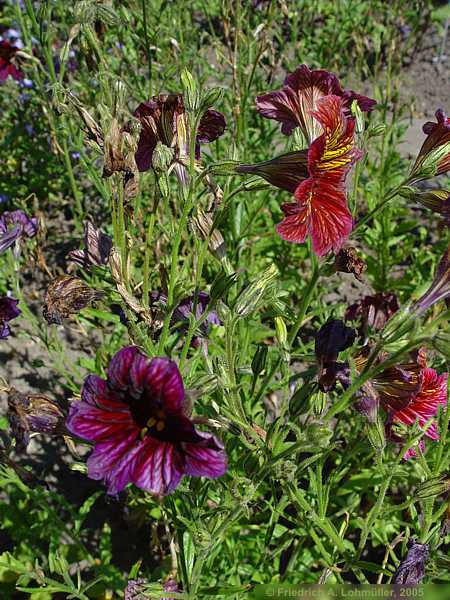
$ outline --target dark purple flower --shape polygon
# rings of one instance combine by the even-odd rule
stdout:
[[[17,67],[15,63],[15,55],[21,49],[16,45],[12,44],[6,40],[0,40],[0,82],[5,81],[10,76],[19,82],[25,76]]]
[[[95,447],[87,462],[89,478],[106,481],[109,494],[117,494],[130,482],[153,494],[160,496],[173,492],[184,475],[215,478],[225,474],[227,467],[227,458],[222,444],[216,437],[196,429],[193,422],[185,413],[186,408],[184,385],[177,365],[166,358],[148,358],[136,347],[130,346],[122,349],[110,360],[106,381],[95,375],[88,376],[83,387],[80,400],[72,403],[66,427],[75,435],[93,442]]]
[[[375,107],[376,101],[351,91],[346,91],[342,89],[338,79],[333,73],[321,69],[311,70],[303,64],[285,78],[284,85],[281,90],[264,94],[257,97],[256,102],[258,112],[264,117],[274,119],[282,123],[281,132],[289,136],[296,127],[300,128],[309,145],[322,134],[322,125],[313,118],[313,112],[317,110],[319,100],[324,96],[332,95],[343,97],[347,115],[351,114],[351,103],[356,100],[361,110],[365,112],[371,111]]]
[[[20,238],[25,236],[30,238],[37,234],[38,227],[37,218],[29,218],[21,209],[13,211],[5,211],[0,217],[0,255],[10,247],[14,245]],[[16,255],[17,253],[17,244],[16,246]]]
[[[399,306],[397,298],[394,293],[384,292],[380,292],[373,295],[366,296],[356,302],[348,307],[345,313],[345,321],[352,321],[361,320],[360,334],[365,336],[369,327],[377,331],[383,329],[387,321],[399,310]]]
[[[186,163],[189,159],[189,123],[184,104],[183,96],[179,94],[153,96],[148,102],[141,103],[133,114],[141,121],[141,132],[135,157],[136,163],[139,171],[148,171],[152,166],[152,159],[157,143],[160,142],[174,151],[172,166],[182,181],[185,180]],[[226,124],[223,114],[209,108],[202,117],[199,124],[196,142],[197,146],[196,153],[199,158],[199,144],[211,142],[215,140],[223,134]]]
[[[421,583],[425,574],[425,565],[429,557],[429,548],[428,544],[421,544],[416,542],[412,542],[405,559],[400,564],[393,577],[393,583],[403,585],[417,585]]]
[[[28,446],[30,433],[41,433],[49,435],[61,435],[66,433],[64,423],[65,415],[57,403],[42,395],[26,395],[11,387],[8,396],[8,417],[12,434],[16,441],[16,450],[19,452],[24,452]]]
[[[6,296],[2,296],[0,299],[0,340],[7,338],[10,334],[10,328],[8,322],[19,316],[21,312],[17,307],[19,300]]]
[[[112,239],[90,222],[88,220],[84,225],[84,248],[81,250],[76,250],[69,252],[67,259],[88,270],[93,266],[103,266],[107,264],[112,248]]]
[[[316,336],[315,343],[315,352],[317,361],[319,368],[319,387],[324,391],[329,391],[335,388],[336,381],[341,381],[345,388],[349,384],[350,370],[347,363],[336,362],[340,352],[350,347],[355,340],[356,335],[354,330],[344,325],[343,321],[336,319],[332,319],[322,326]]]

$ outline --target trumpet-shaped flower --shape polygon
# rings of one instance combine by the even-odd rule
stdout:
[[[362,112],[370,112],[376,104],[374,100],[351,91],[343,90],[338,79],[334,74],[324,70],[311,70],[304,64],[298,67],[293,73],[287,75],[281,90],[268,93],[258,96],[256,102],[258,112],[264,117],[277,120],[282,123],[281,132],[289,136],[296,127],[300,128],[309,145],[323,133],[322,123],[313,118],[313,114],[318,108],[319,101],[325,96],[334,95],[342,98],[343,107],[347,115],[350,115],[351,104],[355,99]]]
[[[125,347],[112,358],[108,368],[106,380],[93,375],[87,377],[82,390],[81,400],[72,404],[67,422],[68,429],[75,435],[93,442],[95,447],[88,461],[88,474],[92,479],[104,480],[108,487],[108,493],[117,494],[130,482],[153,494],[161,496],[173,492],[184,475],[215,478],[224,474],[227,467],[227,459],[222,445],[216,437],[196,429],[193,422],[185,412],[185,394],[182,378],[175,363],[165,358],[154,358],[150,360],[135,347]]]
[[[343,99],[337,96],[326,96],[317,102],[317,110],[312,116],[321,124],[324,132],[311,145],[308,150],[308,177],[297,186],[294,193],[296,202],[284,204],[282,208],[286,218],[277,226],[277,231],[282,238],[291,242],[302,243],[309,234],[312,239],[313,250],[321,257],[331,250],[338,253],[351,231],[353,222],[351,213],[348,209],[346,199],[345,179],[354,162],[361,157],[361,152],[355,147],[354,140],[355,120],[345,115]]]
[[[186,181],[186,169],[185,165],[188,160],[189,152],[189,123],[184,104],[183,96],[178,94],[153,96],[148,102],[141,103],[135,111],[134,116],[138,118],[141,124],[141,132],[135,157],[139,171],[146,171],[151,168],[153,155],[158,142],[173,150],[174,154],[172,165],[181,181]],[[214,141],[223,134],[226,125],[224,115],[212,109],[208,109],[201,118],[197,132],[196,145],[196,153],[199,158],[199,143],[208,143]]]

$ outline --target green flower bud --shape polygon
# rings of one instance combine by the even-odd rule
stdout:
[[[264,301],[275,281],[278,272],[276,266],[272,265],[260,275],[252,280],[252,282],[241,292],[236,301],[234,308],[235,315],[243,319],[256,311],[263,305]]]
[[[186,107],[188,111],[194,111],[198,110],[199,104],[199,98],[196,83],[190,71],[184,68],[181,74],[181,79],[184,90],[184,94],[186,102]]]
[[[438,476],[427,480],[419,485],[417,489],[415,494],[416,498],[421,500],[446,493],[450,488],[450,480],[442,476]]]
[[[263,372],[266,366],[267,360],[268,349],[267,345],[263,344],[259,344],[256,351],[251,364],[252,371],[255,377],[256,377]]]

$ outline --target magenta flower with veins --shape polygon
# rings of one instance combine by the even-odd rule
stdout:
[[[130,482],[155,495],[161,496],[173,492],[184,475],[214,478],[222,476],[227,471],[227,457],[221,442],[213,435],[197,430],[192,419],[186,413],[184,385],[177,364],[166,358],[147,358],[136,346],[122,348],[111,360],[107,372],[106,380],[94,375],[87,376],[82,391],[81,400],[72,403],[66,427],[75,435],[93,442],[95,447],[87,462],[89,478],[105,481],[109,494],[117,494]]]

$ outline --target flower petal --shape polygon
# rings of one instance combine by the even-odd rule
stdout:
[[[224,475],[227,469],[227,456],[224,450],[223,444],[213,435],[198,431],[197,433],[203,437],[202,443],[191,444],[187,443],[183,444],[183,448],[186,462],[185,471],[186,475],[197,476],[202,476],[210,478],[216,478]]]
[[[113,356],[109,364],[107,372],[107,377],[109,386],[116,391],[127,391],[130,384],[130,370],[137,356],[143,356],[138,347],[134,346],[129,346],[123,348]]]
[[[225,118],[223,114],[212,109],[208,109],[201,118],[197,132],[197,143],[208,143],[216,140],[224,133],[226,125]]]
[[[152,358],[146,374],[146,382],[145,386],[146,394],[152,401],[157,401],[168,415],[175,415],[181,412],[185,396],[183,381],[176,363],[166,358]]]
[[[184,473],[184,459],[176,445],[170,443],[157,441],[148,436],[144,441],[139,454],[135,460],[130,471],[132,480],[135,485],[153,494],[161,496],[168,494],[175,490],[181,479]]]

